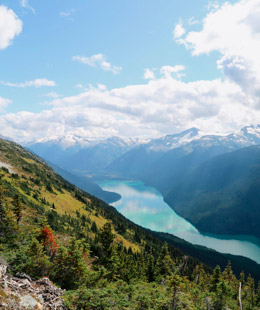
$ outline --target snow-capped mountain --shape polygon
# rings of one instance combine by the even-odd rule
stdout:
[[[42,139],[26,144],[26,146],[38,155],[49,161],[54,163],[68,170],[73,170],[79,172],[87,172],[94,173],[101,172],[107,167],[113,172],[120,172],[124,171],[124,175],[128,176],[132,173],[141,173],[145,169],[150,172],[150,171],[167,164],[171,165],[176,160],[176,156],[181,157],[193,154],[197,156],[197,161],[206,159],[227,152],[251,145],[260,144],[260,125],[243,127],[243,128],[229,135],[208,135],[196,128],[191,128],[180,133],[166,136],[159,138],[150,140],[145,140],[130,138],[113,137],[106,139],[87,139],[76,135],[70,134],[63,137],[54,137]],[[164,169],[160,172],[164,173]]]
[[[165,136],[160,138],[151,140],[147,145],[147,150],[155,152],[166,152],[172,149],[177,148],[190,142],[194,140],[197,140],[201,138],[203,134],[199,129],[195,128],[190,128],[192,129],[185,130],[178,134],[168,135]]]
[[[172,179],[181,178],[183,174],[213,157],[252,145],[260,144],[260,125],[255,126],[251,125],[243,128],[231,134],[223,136],[219,135],[206,135],[196,128],[192,128],[175,135],[170,135],[157,139],[151,140],[149,143],[137,146],[124,154],[109,165],[107,169],[111,174],[115,174],[125,178],[135,178],[141,180],[158,188],[163,192],[168,190]]]
[[[161,138],[153,139],[145,145],[147,150],[153,152],[167,152],[174,149],[181,147],[187,147],[187,149],[193,145],[195,146],[208,147],[216,145],[223,145],[231,149],[235,149],[249,146],[253,145],[260,144],[260,125],[253,125],[244,127],[237,131],[231,134],[227,135],[208,135],[196,128],[191,128],[180,133],[179,134],[167,135]]]
[[[6,140],[8,141],[12,141],[14,140],[1,134],[0,135],[0,139]]]
[[[89,145],[95,141],[93,140],[87,139],[76,135],[70,134],[68,134],[62,137],[54,136],[52,136],[47,138],[43,138],[39,139],[29,142],[22,144],[29,147],[32,145],[37,145],[35,144],[42,145],[46,145],[51,146],[55,145],[58,146],[64,150],[66,150],[69,148],[82,148],[85,146]]]
[[[114,160],[126,152],[140,144],[147,141],[143,139],[113,137],[106,139],[92,140],[83,138],[75,135],[70,134],[63,137],[51,137],[38,140],[26,144],[24,145],[38,155],[47,160],[68,170],[76,170],[79,172],[97,172],[107,166]]]

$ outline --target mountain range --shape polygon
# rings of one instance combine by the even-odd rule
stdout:
[[[103,178],[110,177],[141,180],[147,184],[156,187],[162,194],[167,203],[179,214],[190,221],[199,229],[205,232],[219,234],[249,234],[260,237],[260,231],[257,227],[257,221],[260,221],[260,216],[258,202],[260,177],[258,165],[259,149],[251,146],[260,145],[260,125],[250,125],[228,135],[208,135],[195,128],[188,129],[178,134],[169,135],[148,141],[125,139],[115,137],[101,141],[88,141],[78,138],[72,143],[64,145],[64,139],[31,143],[28,147],[39,155],[65,170],[69,170],[72,175],[79,174],[97,174]],[[83,183],[69,178],[71,182],[82,188]],[[101,197],[100,193],[90,190],[92,194]],[[93,178],[85,180],[93,182]],[[88,190],[87,185],[83,189]]]

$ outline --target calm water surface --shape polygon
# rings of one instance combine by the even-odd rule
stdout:
[[[115,203],[111,204],[126,217],[137,224],[155,231],[171,233],[191,243],[205,246],[216,250],[223,253],[227,253],[245,256],[251,258],[260,264],[260,242],[257,238],[245,236],[208,235],[202,234],[191,224],[183,218],[178,215],[164,202],[161,194],[154,188],[145,185],[139,181],[135,182],[129,181],[110,181],[112,180],[99,182],[99,185],[105,190],[115,192],[121,194],[121,199]]]

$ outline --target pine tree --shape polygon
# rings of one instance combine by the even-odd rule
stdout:
[[[155,268],[154,257],[151,252],[150,252],[148,256],[147,269],[146,271],[147,277],[148,282],[152,282],[155,281]]]
[[[112,247],[114,239],[114,235],[112,232],[112,228],[111,223],[107,222],[102,228],[99,234],[98,238],[100,243],[101,243],[102,251],[101,263],[105,266],[107,266],[111,257],[112,253]]]
[[[234,277],[235,278],[232,270],[231,263],[229,260],[228,263],[223,273],[223,277],[225,281],[229,284],[231,284],[232,281],[234,281]]]
[[[5,201],[4,196],[5,189],[0,183],[0,242],[7,243],[7,242],[12,243],[12,242],[15,237],[15,224],[13,220],[11,215],[11,211],[9,205],[7,201]]]
[[[18,251],[14,260],[14,262],[16,266],[17,271],[21,272],[21,271],[26,273],[33,277],[38,278],[44,276],[48,276],[51,268],[51,263],[48,256],[44,253],[44,250],[42,246],[38,240],[34,237],[33,236],[27,247],[21,247],[19,251]]]
[[[220,280],[217,284],[215,294],[216,296],[214,304],[214,310],[222,310],[226,309],[226,305],[228,296],[230,296],[231,290],[229,286],[224,280]]]
[[[260,282],[259,280],[256,294],[256,299],[255,297],[256,302],[256,306],[260,307]]]
[[[181,277],[176,273],[171,276],[170,277],[168,283],[169,286],[172,290],[172,304],[171,309],[174,310],[176,309],[177,301],[178,301],[177,296],[177,294],[182,284],[182,277]]]
[[[18,225],[22,217],[22,210],[23,208],[20,197],[17,193],[14,197],[13,202],[14,209],[14,213],[16,217],[16,221]]]
[[[253,308],[255,304],[255,285],[254,280],[251,276],[250,273],[247,279],[246,288],[247,296],[247,300],[251,308]]]
[[[217,290],[217,286],[218,284],[221,280],[221,271],[220,266],[217,265],[214,270],[213,273],[213,275],[211,277],[211,282],[210,289],[212,292],[216,292]]]
[[[169,252],[167,243],[164,243],[160,254],[157,260],[155,268],[155,272],[157,280],[160,281],[163,279],[166,279],[167,276],[169,276],[173,273],[175,264],[174,263],[169,254]]]
[[[73,289],[78,287],[82,283],[87,280],[89,272],[87,265],[87,259],[89,255],[88,245],[82,240],[77,240],[73,238],[67,248],[62,246],[59,248],[53,261],[54,265],[52,272],[52,276],[55,281],[64,288],[69,289]]]

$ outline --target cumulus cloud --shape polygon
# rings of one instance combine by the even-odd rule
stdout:
[[[172,75],[172,74],[176,74],[177,77],[180,78],[183,76],[183,73],[180,72],[185,70],[185,67],[183,65],[179,65],[171,66],[167,65],[169,66],[164,66],[160,69],[160,73],[162,74],[166,77],[168,77]]]
[[[10,45],[11,45],[14,38],[16,36],[20,34],[22,30],[22,22],[17,16],[14,12],[13,10],[9,9],[5,6],[1,5],[0,8],[0,50],[6,48]]]
[[[175,77],[179,79],[183,76],[184,76],[184,73],[181,72],[185,70],[185,66],[181,65],[169,66],[171,65],[167,65],[160,68],[161,69],[156,68],[150,69],[145,69],[143,78],[147,80],[151,80],[156,79],[156,74],[160,73],[160,75],[166,78],[170,77],[174,75]]]
[[[126,87],[108,90],[104,86],[92,87],[74,96],[55,99],[51,101],[52,108],[38,113],[22,112],[0,116],[0,132],[21,141],[35,139],[53,135],[60,136],[69,133],[77,134],[88,138],[116,136],[137,136],[154,137],[176,132],[194,126],[206,131],[217,132],[228,132],[247,124],[255,123],[260,121],[260,111],[252,109],[245,104],[246,96],[238,85],[228,80],[224,81],[218,79],[211,81],[199,81],[186,83],[170,76],[163,76],[140,85],[130,85]]]
[[[155,79],[155,74],[153,70],[146,68],[148,69],[145,69],[144,75],[144,79],[148,80],[151,79]]]
[[[0,97],[0,112],[3,112],[4,110],[7,106],[9,104],[12,102],[10,99]]]
[[[73,133],[88,138],[116,136],[139,136],[154,137],[172,133],[192,127],[197,127],[206,132],[218,132],[227,133],[245,125],[260,123],[260,89],[260,59],[258,55],[260,48],[260,0],[242,0],[234,4],[226,3],[221,6],[213,5],[201,23],[202,29],[198,31],[189,31],[176,36],[177,42],[186,46],[194,56],[210,53],[214,51],[219,53],[219,58],[216,65],[224,74],[224,78],[212,80],[202,80],[191,82],[183,82],[180,78],[186,68],[182,65],[170,65],[155,69],[146,69],[144,73],[145,83],[108,90],[104,85],[90,86],[86,89],[81,85],[81,92],[75,96],[55,98],[50,102],[50,108],[39,113],[21,112],[15,114],[11,113],[0,116],[0,132],[21,141],[35,139],[52,135],[61,136],[68,133]],[[117,73],[118,69],[106,61],[104,55],[98,54],[90,57],[74,56],[73,59],[94,67],[100,67],[105,70]]]
[[[30,81],[26,81],[22,83],[13,83],[9,82],[1,81],[1,84],[6,86],[13,87],[22,88],[31,87],[35,87],[37,88],[46,86],[48,87],[52,87],[56,86],[56,85],[55,81],[50,80],[46,79],[37,79]]]
[[[260,108],[259,90],[260,80],[260,60],[259,56],[260,46],[260,0],[241,0],[234,4],[227,2],[221,6],[215,5],[203,20],[201,31],[189,31],[186,36],[177,42],[183,44],[191,51],[193,56],[207,54],[216,51],[221,55],[218,61],[218,68],[222,69],[225,77],[230,80],[238,84],[248,95],[248,104],[255,105]]]
[[[105,71],[109,71],[115,74],[118,74],[122,69],[122,67],[112,65],[112,64],[106,61],[106,56],[100,53],[101,54],[97,54],[90,56],[92,57],[80,56],[73,56],[72,60],[74,61],[78,61],[81,63],[86,64],[93,67],[99,67]]]
[[[174,39],[177,39],[183,36],[185,33],[186,32],[184,28],[183,27],[182,22],[181,22],[179,23],[175,26],[175,27],[173,31],[173,35]]]

